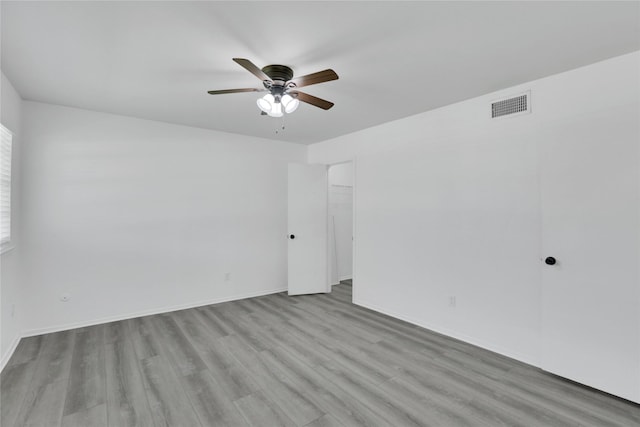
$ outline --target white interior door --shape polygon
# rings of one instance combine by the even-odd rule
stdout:
[[[640,137],[637,107],[603,111],[548,130],[555,138],[545,138],[545,130],[541,135],[540,167],[543,237],[542,244],[543,258],[554,257],[557,261],[555,265],[542,264],[542,352],[541,367],[548,371],[640,403],[640,314],[637,309],[640,298],[639,263],[639,145]],[[559,143],[558,135],[565,136]]]
[[[328,212],[328,188],[327,167],[323,165],[289,164],[288,177],[288,295],[294,295],[329,292],[330,287],[328,277],[328,253],[327,238],[328,226],[327,222]]]

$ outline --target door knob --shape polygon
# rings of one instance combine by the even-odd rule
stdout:
[[[543,261],[548,265],[555,265],[556,263],[556,259],[553,257],[548,257]]]
[[[291,240],[295,239],[295,235],[294,234],[290,234],[292,235],[289,235],[289,237]]]

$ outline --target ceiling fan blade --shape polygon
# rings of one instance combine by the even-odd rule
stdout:
[[[240,89],[236,89],[218,90],[212,90],[207,92],[212,95],[225,94],[233,93],[252,92],[260,92],[265,91],[265,89],[251,88],[244,88]]]
[[[322,109],[327,110],[333,107],[334,103],[325,100],[302,92],[296,91],[289,91],[288,93],[292,96],[296,98],[300,101],[307,103]]]
[[[233,58],[233,62],[234,61],[253,74],[257,77],[262,81],[271,81],[271,78],[267,75],[259,68],[248,59],[240,58]]]
[[[327,69],[325,70],[303,76],[297,77],[291,80],[290,82],[295,83],[296,87],[302,87],[334,80],[336,80],[340,77],[331,69]]]

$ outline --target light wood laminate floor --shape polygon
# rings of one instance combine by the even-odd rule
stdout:
[[[384,426],[640,426],[640,406],[556,377],[524,364],[351,304],[351,286],[341,283],[331,294],[289,297],[284,293],[140,318],[23,339],[1,376],[1,426],[174,426]]]

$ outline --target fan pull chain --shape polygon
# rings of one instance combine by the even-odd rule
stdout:
[[[281,129],[283,132],[285,129],[285,116],[283,113],[281,124],[282,122]],[[279,130],[277,128],[275,131],[275,134],[279,134]]]

